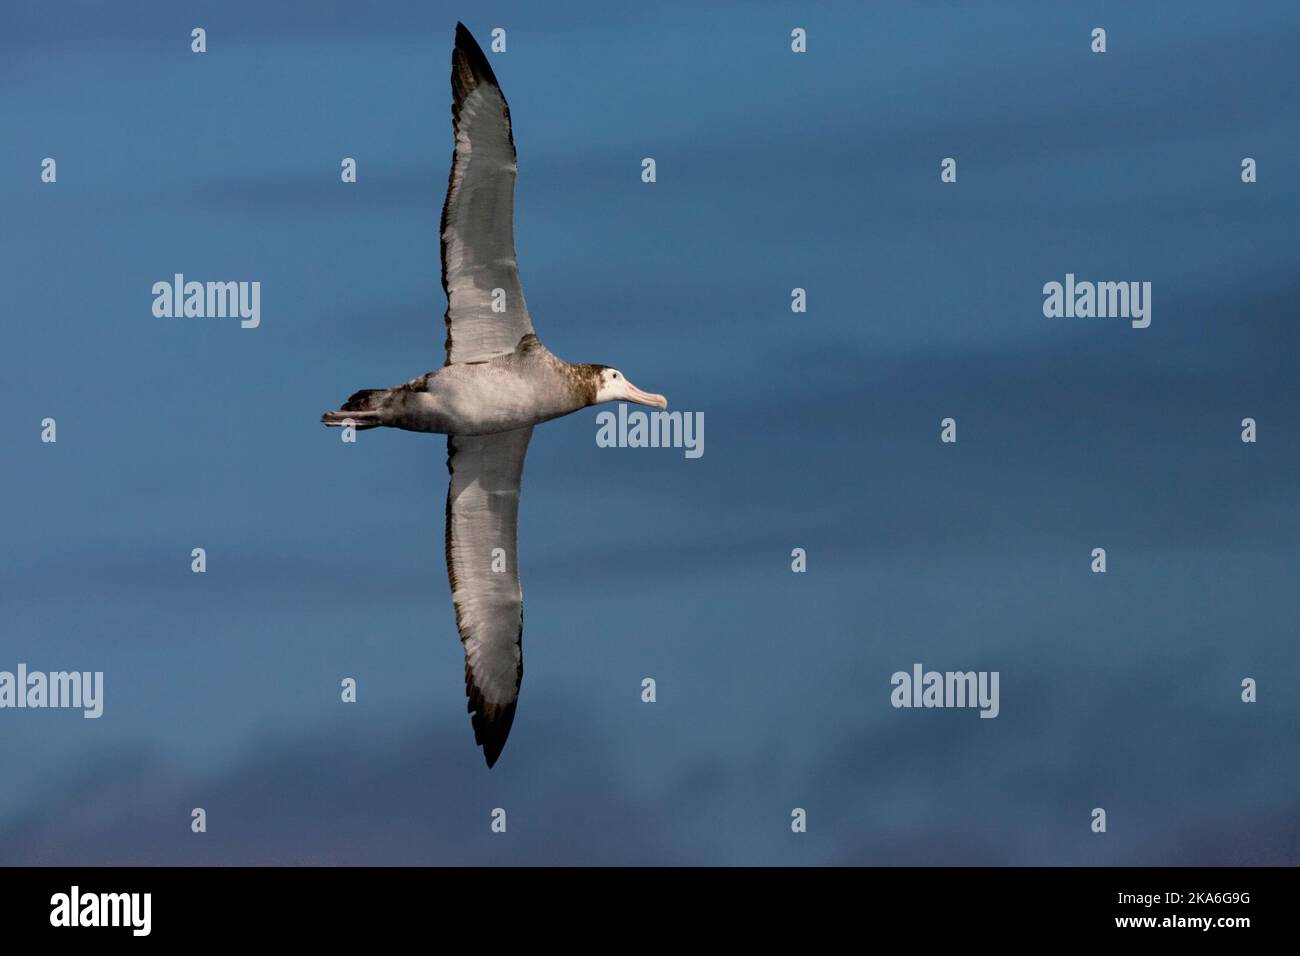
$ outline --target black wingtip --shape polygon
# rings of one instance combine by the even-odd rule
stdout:
[[[455,46],[456,50],[463,54],[476,79],[489,82],[499,88],[500,85],[485,54],[476,39],[464,24],[458,21],[456,28],[456,37]]]
[[[476,742],[483,748],[483,755],[488,768],[494,767],[504,749],[514,719],[517,703],[513,700],[509,705],[487,716],[482,710],[473,713],[472,721]]]

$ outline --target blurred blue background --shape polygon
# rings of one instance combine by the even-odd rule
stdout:
[[[1297,59],[1300,10],[1294,3],[880,4],[318,3],[281,9],[256,2],[149,3],[10,4],[0,16],[4,442],[0,668],[104,670],[105,716],[94,722],[73,711],[0,711],[0,863],[1233,864],[1300,860],[1296,617],[1300,496]],[[443,363],[437,227],[451,152],[448,61],[457,18],[486,45],[495,26],[509,33],[493,64],[511,104],[519,156],[517,245],[528,302],[541,338],[562,358],[615,364],[682,410],[705,412],[706,453],[597,448],[594,409],[539,427],[527,461],[521,516],[526,668],[518,717],[500,764],[489,772],[473,742],[443,561],[444,439],[375,431],[346,446],[317,419],[356,389],[400,382]],[[891,708],[889,675],[912,666],[1001,671],[1001,716]],[[154,318],[150,286],[178,271],[195,280],[260,280],[263,324]],[[1041,286],[1065,276],[1153,282],[1152,325],[1043,317]],[[1109,573],[1089,573],[1091,548],[1108,549]],[[491,808],[508,809],[508,834],[489,832]],[[39,443],[43,417],[58,419],[58,444]],[[808,54],[790,53],[792,27],[808,29]],[[958,419],[957,445],[939,443],[944,416]],[[342,157],[358,159],[358,183],[339,182]],[[342,677],[358,679],[358,703],[339,702]],[[958,158],[958,184],[938,181],[945,156]],[[207,548],[208,573],[190,573],[191,548]],[[1107,808],[1109,833],[1089,832],[1094,806]],[[808,289],[808,314],[789,311],[793,287]],[[190,53],[192,27],[207,28],[208,53]],[[1244,156],[1259,161],[1258,184],[1239,181]],[[1244,416],[1259,421],[1259,443],[1239,441]],[[640,703],[642,677],[658,680],[658,703]],[[1094,26],[1108,29],[1108,53],[1089,52]],[[1259,703],[1239,702],[1245,676],[1259,681]],[[790,832],[791,808],[808,810],[808,833]],[[57,185],[38,179],[45,156],[58,159]],[[793,547],[808,550],[808,573],[790,573]],[[642,157],[657,159],[658,183],[640,182]],[[194,806],[207,809],[208,833],[189,832]]]

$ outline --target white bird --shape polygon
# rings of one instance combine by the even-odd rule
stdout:
[[[446,510],[446,561],[458,628],[465,652],[466,689],[475,737],[490,768],[497,762],[513,722],[522,674],[522,598],[516,558],[518,504],[523,464],[534,425],[597,403],[624,400],[666,409],[666,398],[637,389],[619,370],[601,365],[571,364],[554,356],[536,337],[521,289],[513,237],[513,194],[517,166],[508,105],[485,55],[469,31],[458,22],[451,71],[455,147],[441,222],[442,278],[447,297],[445,366],[394,388],[359,390],[338,410],[321,416],[326,426],[383,427],[447,434],[449,482]]]

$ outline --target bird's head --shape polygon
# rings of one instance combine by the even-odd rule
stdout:
[[[628,401],[660,408],[667,408],[668,402],[665,396],[643,391],[631,383],[618,369],[597,365],[592,367],[594,376],[595,392],[594,404],[612,401]]]

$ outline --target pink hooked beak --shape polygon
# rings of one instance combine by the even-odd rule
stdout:
[[[665,396],[658,394],[643,391],[625,379],[628,400],[644,405],[653,406],[663,409],[668,408],[668,402]]]

